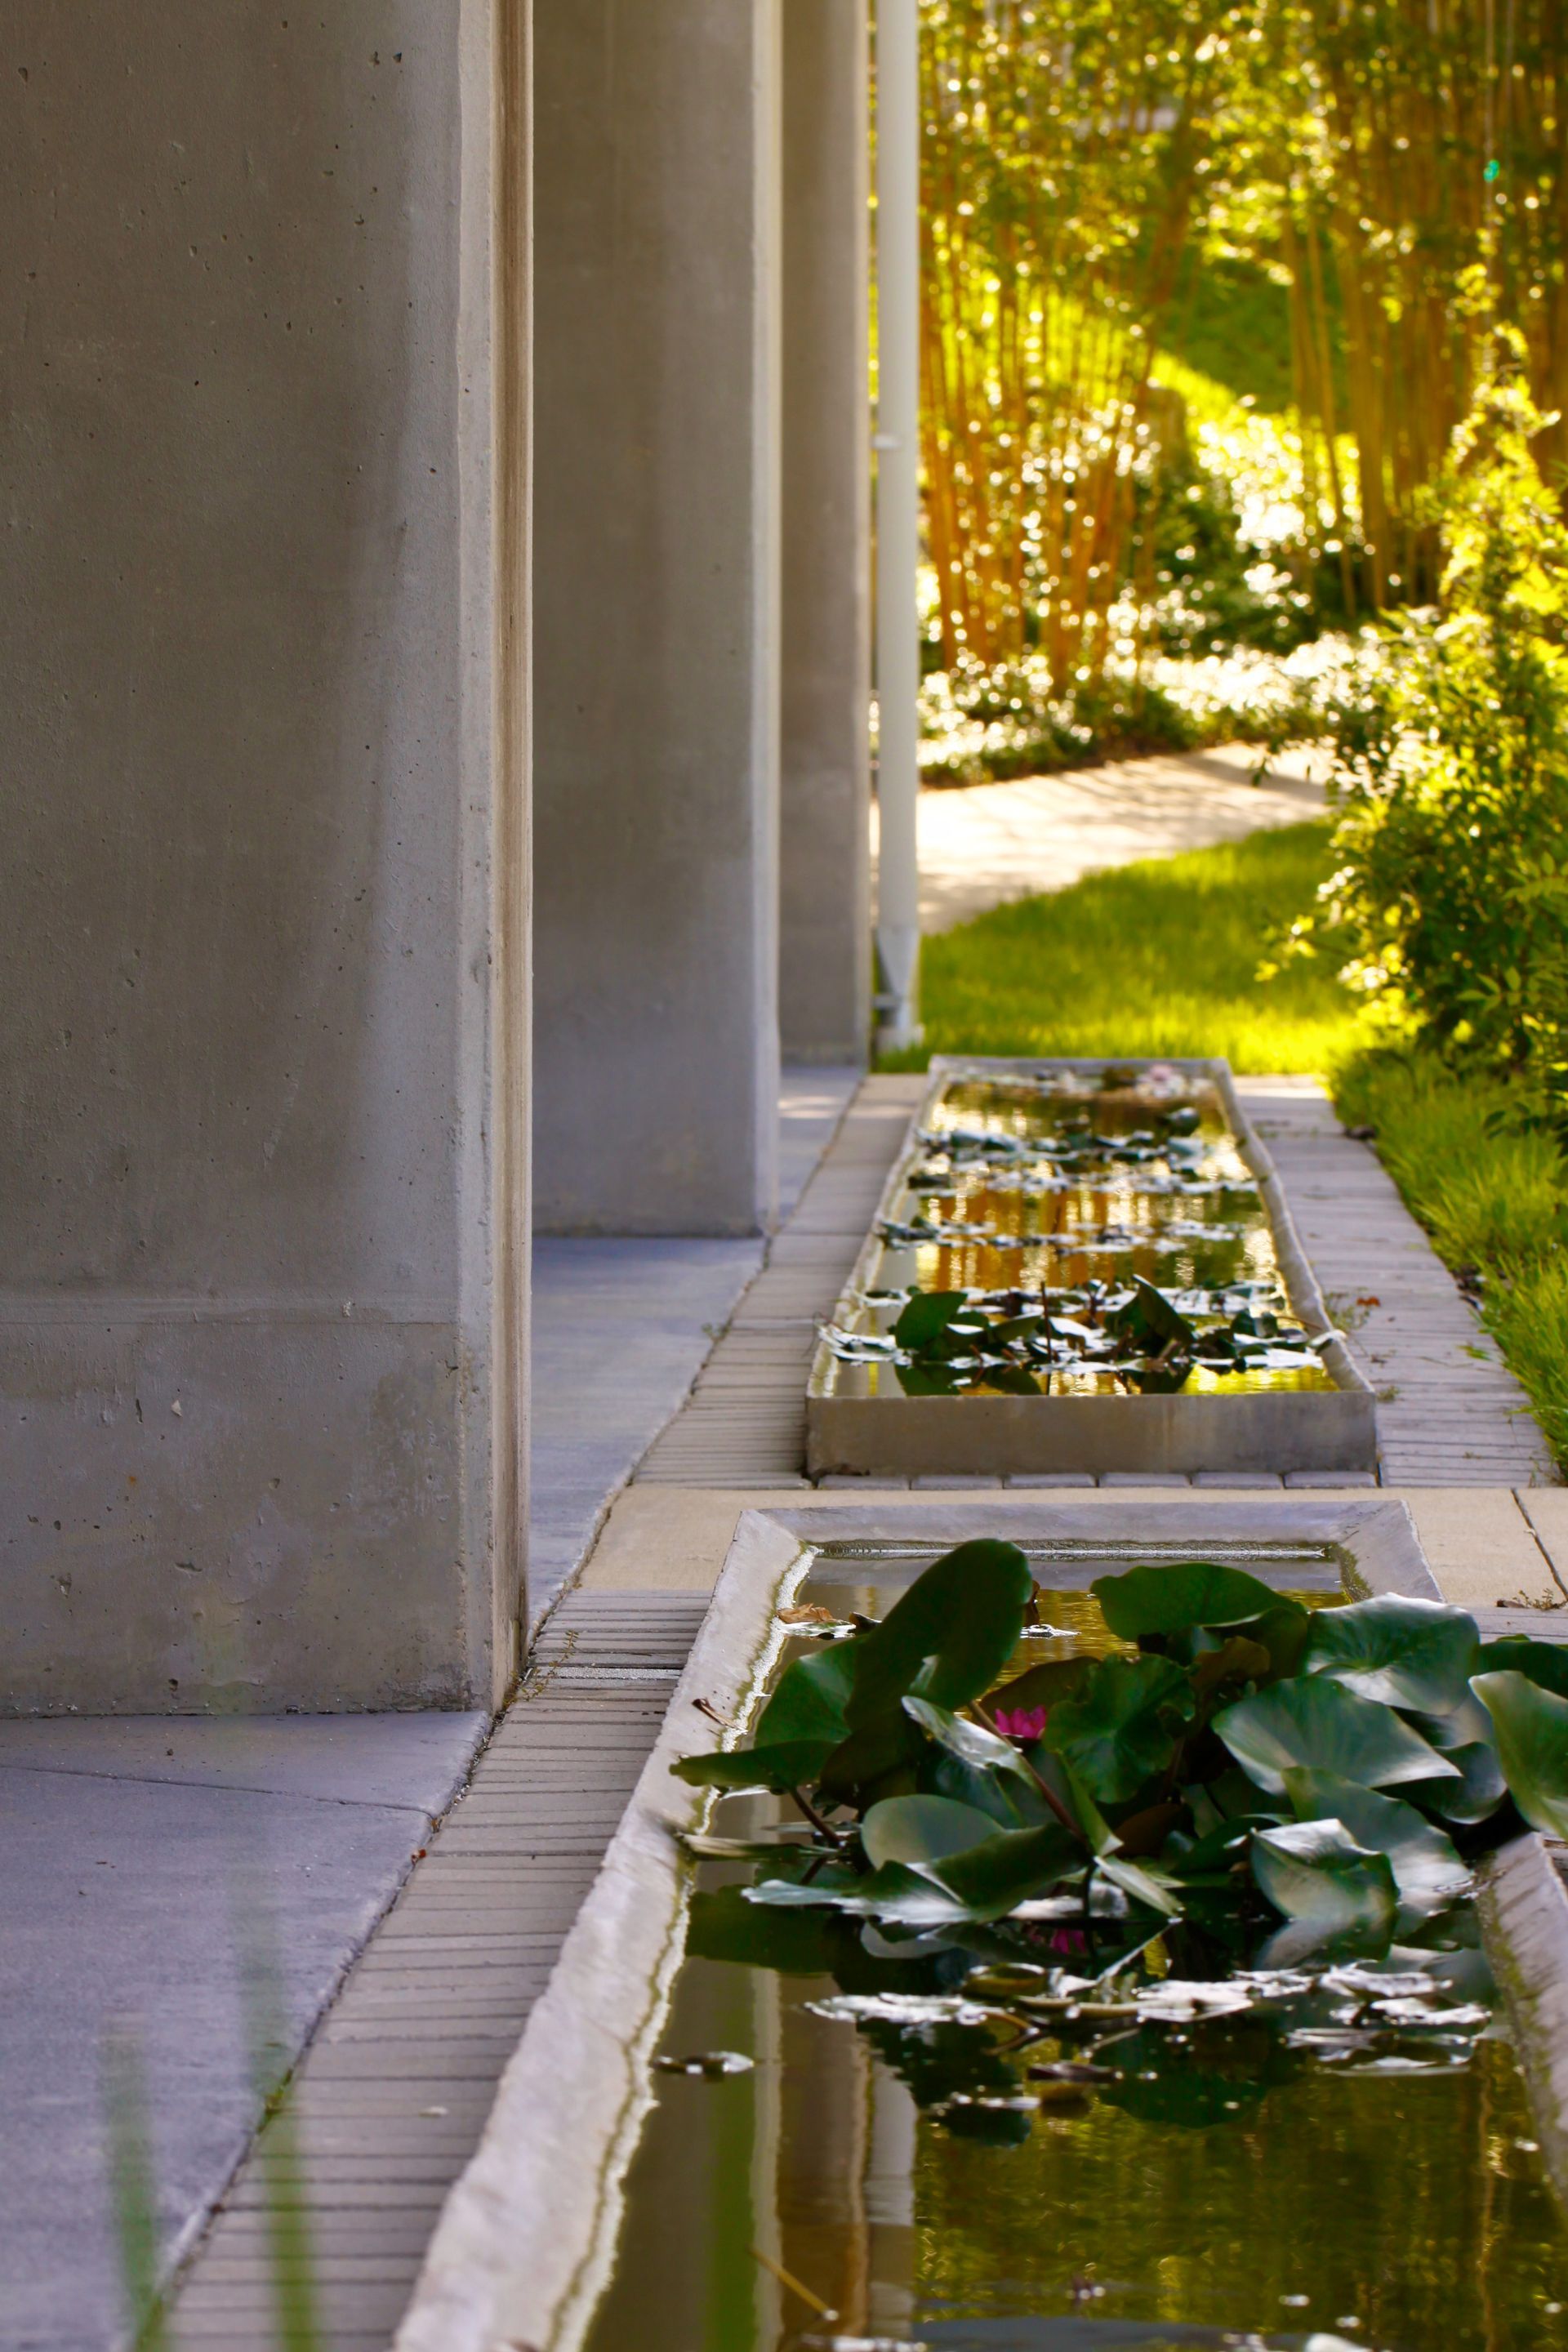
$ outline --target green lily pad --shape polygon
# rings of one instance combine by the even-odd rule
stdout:
[[[729,1791],[761,1789],[782,1794],[816,1781],[834,1748],[820,1741],[798,1741],[724,1751],[682,1759],[671,1768],[677,1777],[690,1785]]]
[[[916,1866],[935,1863],[975,1846],[999,1832],[989,1816],[971,1806],[939,1796],[917,1794],[889,1799],[871,1806],[860,1824],[861,1841],[868,1859],[877,1869],[890,1862]]]
[[[1141,1276],[1132,1276],[1133,1297],[1105,1317],[1105,1328],[1131,1347],[1155,1355],[1168,1349],[1190,1351],[1196,1342],[1194,1327],[1156,1287]]]
[[[900,1347],[918,1354],[943,1336],[953,1319],[963,1313],[969,1303],[966,1292],[961,1291],[928,1293],[918,1291],[902,1309],[894,1327],[893,1337]]]
[[[1362,1847],[1339,1820],[1311,1820],[1254,1832],[1251,1846],[1252,1872],[1262,1893],[1287,1920],[1309,1929],[1314,1943],[1359,1933],[1378,1938],[1392,1935],[1399,1900],[1394,1872],[1388,1855]]]
[[[946,1708],[956,1708],[990,1688],[1019,1640],[1034,1582],[1026,1559],[1016,1545],[984,1538],[961,1545],[929,1567],[875,1629],[837,1647],[852,1654],[853,1685],[844,1714],[851,1731],[894,1708],[921,1675],[920,1695]]]
[[[1004,1917],[1021,1902],[1050,1892],[1066,1879],[1080,1877],[1086,1858],[1083,1851],[1055,1819],[1035,1829],[995,1833],[968,1851],[931,1866],[931,1873],[973,1918],[983,1920]]]
[[[836,1747],[848,1729],[846,1709],[856,1676],[858,1637],[825,1645],[787,1666],[758,1718],[753,1740],[758,1748],[805,1741],[821,1741]]]
[[[1045,1660],[989,1693],[984,1703],[988,1715],[1001,1709],[1009,1715],[1054,1706],[1060,1699],[1079,1695],[1094,1662],[1085,1654],[1061,1658]]]
[[[1471,1685],[1490,1714],[1501,1766],[1516,1806],[1532,1828],[1559,1838],[1568,1837],[1568,1701],[1516,1671],[1504,1671],[1476,1675]]]
[[[1285,1793],[1285,1771],[1300,1768],[1326,1771],[1366,1788],[1459,1777],[1457,1768],[1415,1731],[1391,1707],[1362,1698],[1331,1679],[1322,1675],[1279,1683],[1218,1713],[1212,1727],[1251,1780],[1270,1795]]]
[[[1177,1741],[1170,1718],[1191,1719],[1194,1705],[1185,1675],[1171,1661],[1152,1656],[1098,1660],[1079,1696],[1058,1702],[1048,1716],[1042,1745],[1061,1757],[1099,1803],[1117,1803],[1134,1796],[1148,1780],[1171,1763]]]
[[[1239,1570],[1219,1563],[1194,1561],[1168,1566],[1142,1566],[1119,1575],[1099,1578],[1091,1587],[1111,1633],[1125,1641],[1184,1632],[1192,1627],[1229,1627],[1284,1610],[1305,1617],[1300,1604],[1284,1600],[1274,1589]]]
[[[1300,1822],[1338,1820],[1359,1847],[1386,1855],[1393,1870],[1398,1896],[1395,1933],[1404,1933],[1454,1903],[1468,1888],[1469,1872],[1450,1840],[1406,1801],[1383,1795],[1327,1772],[1295,1768],[1285,1774],[1286,1790]]]
[[[1358,1603],[1320,1611],[1313,1618],[1303,1665],[1307,1674],[1329,1675],[1364,1699],[1438,1715],[1458,1706],[1465,1696],[1470,1675],[1476,1670],[1479,1638],[1476,1622],[1468,1612],[1441,1603],[1385,1593]]]
[[[1478,1672],[1516,1672],[1560,1697],[1568,1698],[1568,1643],[1544,1643],[1523,1636],[1512,1636],[1481,1646]]]

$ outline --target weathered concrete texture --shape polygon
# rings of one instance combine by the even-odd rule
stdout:
[[[777,792],[776,11],[755,0],[541,0],[537,11],[537,550],[535,860],[537,925],[536,1224],[542,1232],[739,1235],[764,1229],[773,1211],[777,1069]]]
[[[516,1156],[497,1189],[527,1038],[510,1015],[524,943],[491,904],[492,858],[512,877],[521,775],[494,742],[491,581],[509,571],[491,509],[494,10],[363,0],[293,14],[240,0],[195,13],[173,0],[14,0],[0,33],[0,462],[7,489],[0,567],[6,919],[0,936],[0,1397],[5,1601],[0,1707],[371,1706],[488,1701],[510,1671],[517,1566],[510,1447],[521,1369],[498,1335],[521,1290]]]
[[[1568,2205],[1568,1891],[1562,1874],[1563,1847],[1531,1834],[1513,1841],[1500,1851],[1482,1873],[1479,1898],[1489,1950],[1505,2000],[1550,2168],[1561,2200]]]
[[[826,1063],[864,1062],[870,1029],[868,692],[869,550],[868,14],[866,0],[789,0],[784,10],[784,236],[780,1024],[785,1059]]]
[[[0,2032],[0,2138],[9,2153],[0,2253],[0,2346],[35,2352],[94,2352],[120,2341],[125,2315],[110,2201],[110,2147],[100,2071],[107,2037],[128,2036],[141,2051],[160,2233],[165,2259],[189,2240],[241,2157],[260,2109],[248,2051],[263,2034],[274,2079],[289,2064],[465,1775],[484,1720],[474,1714],[300,1721],[0,1724],[0,1870],[7,1893],[0,1927],[0,1971],[8,1989]]]

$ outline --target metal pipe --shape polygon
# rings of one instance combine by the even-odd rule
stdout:
[[[880,976],[879,1045],[887,1051],[919,1044],[920,897],[917,835],[920,653],[918,604],[920,406],[920,0],[877,0],[877,249],[878,310],[877,679],[879,719],[878,775],[879,840],[877,942]]]

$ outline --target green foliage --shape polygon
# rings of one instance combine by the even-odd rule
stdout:
[[[814,1772],[813,1844],[774,1848],[747,1899],[770,1910],[831,1910],[893,1932],[1000,1930],[1024,1906],[1085,1919],[1194,1921],[1235,1946],[1265,1937],[1264,1964],[1291,1963],[1321,1947],[1380,1951],[1447,1909],[1468,1890],[1468,1866],[1455,1839],[1493,1839],[1508,1822],[1505,1778],[1527,1820],[1568,1827],[1568,1699],[1553,1685],[1568,1677],[1544,1645],[1517,1641],[1482,1650],[1469,1615],[1439,1604],[1387,1596],[1315,1612],[1245,1573],[1212,1561],[1134,1569],[1094,1584],[1109,1630],[1138,1648],[1101,1657],[1054,1660],[993,1686],[1022,1636],[1033,1587],[1023,1555],[1006,1544],[976,1541],[944,1556],[920,1576],[885,1620],[785,1670],[752,1748],[677,1768],[700,1785],[780,1787],[795,1752],[769,1740],[773,1723],[796,1733],[832,1692],[844,1738]],[[800,1669],[829,1661],[833,1674],[803,1692]]]
[[[1393,1022],[1492,1068],[1531,1071],[1544,1092],[1568,1093],[1568,535],[1531,451],[1542,422],[1519,381],[1515,341],[1500,335],[1498,361],[1459,435],[1432,509],[1448,550],[1441,613],[1409,615],[1389,634],[1382,663],[1365,672],[1335,714],[1335,753],[1342,804],[1333,843],[1337,870],[1321,893],[1328,918],[1352,950],[1344,976]]]
[[[1217,1055],[1238,1071],[1326,1071],[1349,1055],[1359,1035],[1355,1008],[1323,959],[1293,960],[1265,983],[1257,977],[1261,944],[1288,929],[1328,871],[1326,827],[1316,823],[1257,834],[1238,842],[1093,875],[1064,890],[1018,900],[927,940],[922,950],[922,1007],[927,1046],[883,1066],[922,1066],[929,1054],[1123,1055]]]

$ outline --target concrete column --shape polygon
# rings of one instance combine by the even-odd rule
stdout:
[[[786,1062],[862,1064],[868,1049],[871,1010],[868,717],[869,669],[868,37],[867,0],[785,0],[784,51],[783,629],[781,784],[781,1036]]]
[[[536,1209],[544,1230],[637,1234],[742,1234],[766,1223],[774,1200],[777,1108],[777,0],[538,0],[537,268]]]
[[[336,0],[329,10],[227,0],[12,0],[0,30],[0,690],[7,884],[0,961],[0,1708],[93,1712],[489,1705],[513,1673],[519,1598],[526,1204],[527,9],[525,0]]]

